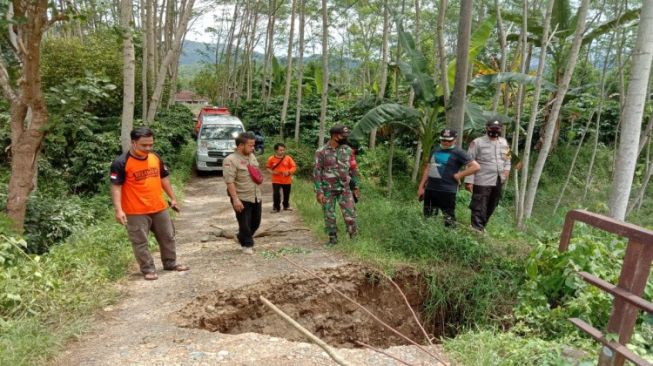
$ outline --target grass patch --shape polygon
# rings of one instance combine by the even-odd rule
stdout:
[[[548,341],[537,338],[524,338],[512,332],[503,332],[495,330],[473,330],[459,334],[456,338],[444,340],[444,348],[448,355],[459,364],[470,366],[502,365],[507,366],[538,365],[593,365],[594,356],[583,352],[573,351],[565,340]]]

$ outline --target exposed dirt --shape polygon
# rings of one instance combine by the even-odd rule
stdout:
[[[326,249],[311,235],[294,211],[271,214],[271,186],[264,182],[263,220],[252,256],[244,255],[232,238],[237,226],[221,176],[214,175],[194,179],[186,186],[181,215],[175,221],[177,233],[179,262],[192,268],[187,272],[159,272],[158,281],[144,281],[136,266],[132,266],[132,274],[118,285],[125,295],[117,304],[107,307],[97,315],[93,330],[71,343],[59,357],[51,361],[54,365],[336,365],[322,349],[310,343],[260,303],[259,296],[263,295],[329,344],[338,347],[353,347],[355,339],[374,345],[414,365],[435,365],[432,358],[374,323],[371,319],[326,286],[292,266],[278,254],[282,254],[318,273],[339,289],[362,303],[379,317],[415,340],[423,340],[399,294],[372,270],[350,261],[332,249]],[[400,365],[396,361],[369,350],[358,348],[339,348],[341,355],[354,365]],[[404,272],[396,280],[404,289],[413,308],[418,309],[423,297],[421,282],[415,273]],[[429,346],[429,351],[439,354],[439,346]]]

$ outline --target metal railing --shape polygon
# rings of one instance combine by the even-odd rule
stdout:
[[[640,309],[653,314],[653,303],[647,301],[642,298],[651,269],[651,265],[653,261],[653,231],[635,225],[583,210],[571,210],[566,216],[565,223],[561,234],[559,250],[564,252],[568,248],[574,225],[578,221],[627,238],[629,240],[627,245],[618,282],[616,286],[584,271],[578,273],[585,281],[614,296],[611,314],[607,327],[607,332],[618,334],[618,342],[607,339],[605,335],[579,318],[569,319],[572,323],[598,341],[604,345],[599,355],[598,366],[622,366],[626,359],[638,365],[653,365],[634,353],[625,346],[630,340]]]

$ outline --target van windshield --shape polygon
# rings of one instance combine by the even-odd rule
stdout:
[[[230,140],[236,137],[243,131],[241,127],[236,125],[232,126],[205,125],[202,128],[200,136],[200,139],[207,140]]]

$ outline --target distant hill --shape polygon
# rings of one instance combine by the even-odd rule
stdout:
[[[216,45],[212,45],[200,42],[186,40],[182,46],[182,52],[179,63],[179,77],[182,84],[185,88],[189,88],[188,82],[192,79],[194,75],[202,69],[203,64],[208,63],[213,63],[215,59]],[[321,62],[321,55],[305,55],[305,64],[312,62]],[[360,62],[356,60],[344,58],[344,67],[353,68],[357,67]],[[329,62],[331,69],[337,68],[341,61],[336,56],[332,55]],[[255,51],[253,57],[256,63],[262,63],[264,55]],[[280,65],[286,65],[286,56],[278,56],[277,59]],[[223,45],[219,45],[219,51],[222,51]]]
[[[215,54],[216,50],[216,46],[204,43],[187,40],[185,40],[182,46],[182,53],[179,61],[180,65],[189,65],[198,64],[204,62],[211,62]]]

